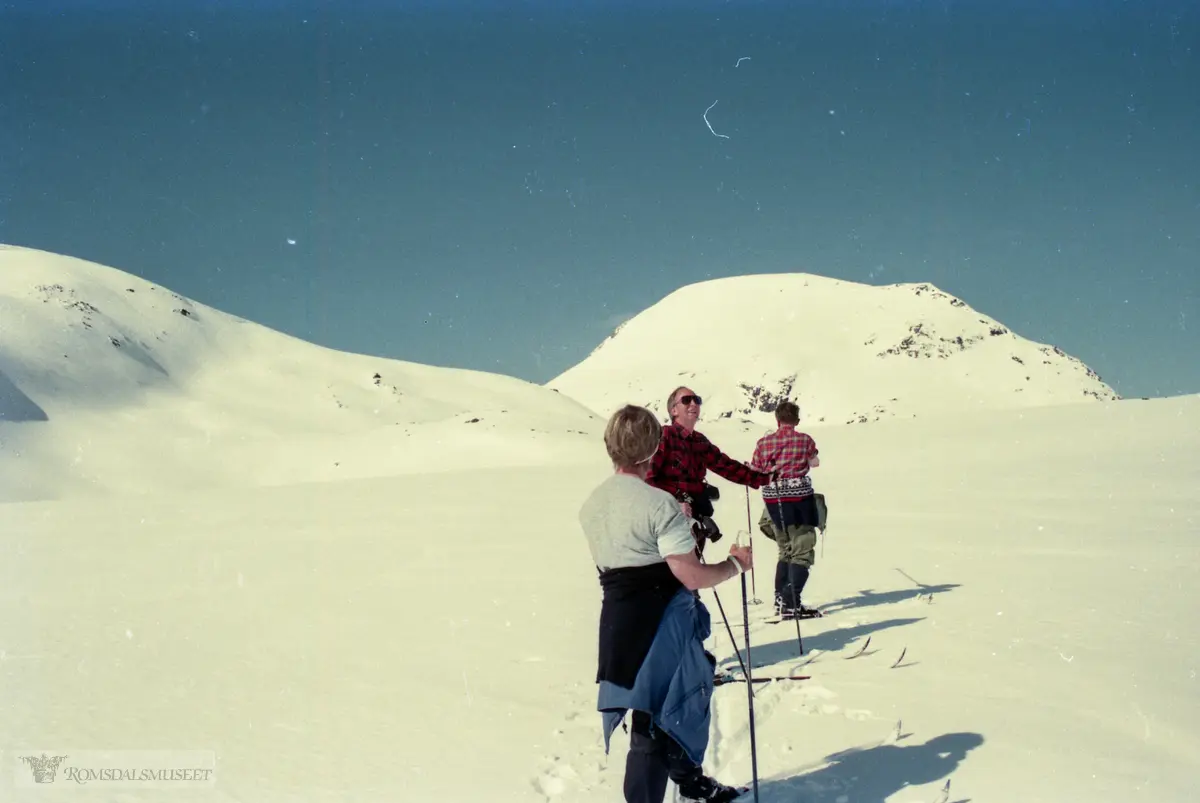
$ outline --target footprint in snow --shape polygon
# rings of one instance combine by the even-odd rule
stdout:
[[[548,770],[539,775],[534,781],[534,788],[549,800],[561,795],[567,791],[572,781],[578,780],[578,775],[569,764],[556,764]]]

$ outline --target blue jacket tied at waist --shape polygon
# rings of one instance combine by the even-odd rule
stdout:
[[[597,708],[602,714],[605,748],[608,753],[612,734],[630,709],[648,712],[654,725],[674,739],[697,765],[701,764],[707,748],[710,728],[710,703],[714,689],[714,664],[702,645],[711,634],[711,619],[708,610],[695,594],[681,588],[667,605],[650,649],[638,672],[633,688],[627,689],[605,680],[600,681]]]

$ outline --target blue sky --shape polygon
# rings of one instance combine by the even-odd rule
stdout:
[[[1059,3],[1052,14],[1029,3],[940,2],[630,4],[456,3],[434,14],[382,3],[188,2],[149,12],[145,3],[0,3],[0,239],[118,266],[208,304],[330,347],[436,364],[496,371],[543,382],[580,360],[620,321],[687,283],[720,276],[802,270],[868,283],[930,281],[1032,339],[1059,345],[1129,397],[1200,391],[1200,11],[1186,3]]]

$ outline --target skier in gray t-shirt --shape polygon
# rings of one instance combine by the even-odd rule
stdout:
[[[704,775],[701,766],[708,739],[709,715],[707,706],[677,705],[680,693],[691,697],[704,688],[711,700],[714,662],[702,644],[711,627],[707,611],[694,590],[713,587],[752,568],[752,552],[749,546],[732,545],[727,560],[712,565],[702,563],[689,520],[676,498],[644,481],[661,439],[661,427],[650,410],[628,404],[610,418],[603,438],[615,471],[589,495],[578,516],[604,592],[599,631],[598,708],[603,714],[605,744],[628,710],[634,710],[624,784],[626,803],[663,803],[668,777],[678,785],[682,800],[728,803],[746,791],[723,785]]]

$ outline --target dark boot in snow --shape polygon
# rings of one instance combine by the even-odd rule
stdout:
[[[730,803],[748,792],[747,788],[732,787],[726,786],[706,776],[701,776],[680,786],[679,790],[681,803]]]

